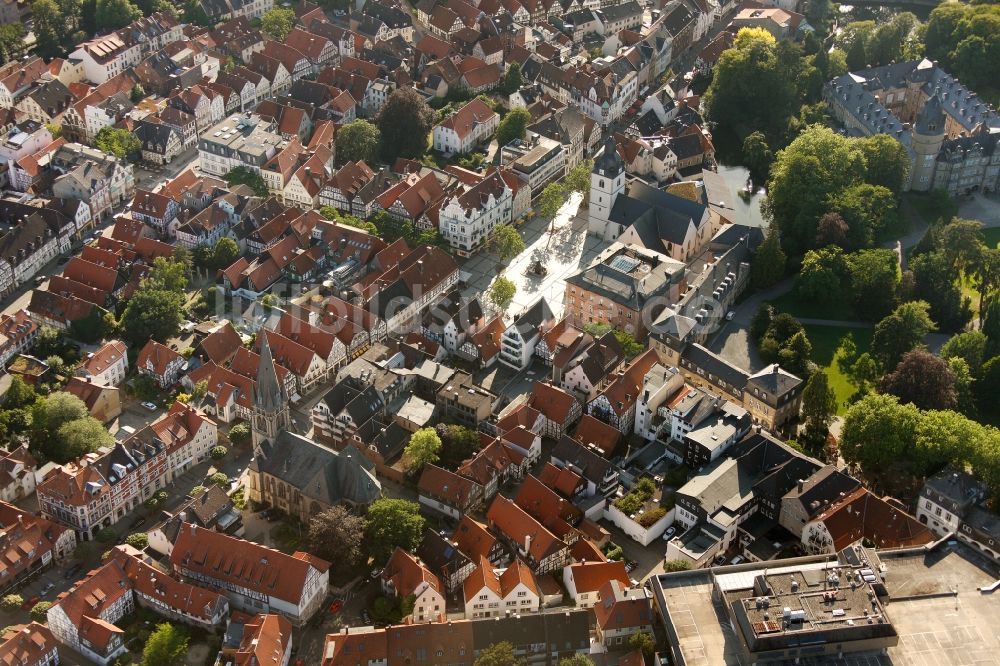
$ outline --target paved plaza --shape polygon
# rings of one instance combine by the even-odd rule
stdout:
[[[563,310],[563,292],[566,278],[591,262],[608,242],[587,235],[586,209],[580,210],[581,194],[577,193],[572,195],[555,218],[554,232],[550,234],[550,220],[536,217],[526,222],[519,231],[527,247],[525,251],[501,268],[501,274],[514,282],[517,287],[516,296],[507,311],[508,317],[514,317],[534,303],[540,296],[544,296],[555,315],[561,317]],[[468,286],[462,296],[484,294],[498,274],[497,256],[483,253],[475,256],[461,265],[462,276]],[[537,260],[546,267],[546,274],[541,277],[530,270]]]

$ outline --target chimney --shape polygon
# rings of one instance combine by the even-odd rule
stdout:
[[[800,479],[797,482],[797,490],[800,494],[803,491],[804,487],[804,480]]]
[[[525,551],[526,555],[530,550],[530,547],[532,539],[532,535],[526,535],[525,538]]]

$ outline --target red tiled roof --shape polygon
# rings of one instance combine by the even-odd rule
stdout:
[[[623,561],[605,561],[601,562],[587,561],[570,565],[570,569],[576,590],[578,594],[596,592],[611,580],[616,580],[623,586],[628,587],[631,583]]]
[[[566,546],[562,541],[512,501],[501,495],[497,495],[487,512],[487,518],[492,526],[507,536],[513,542],[522,546],[529,540],[527,552],[537,563]]]

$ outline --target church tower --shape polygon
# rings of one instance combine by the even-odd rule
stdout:
[[[608,240],[614,240],[622,233],[623,229],[620,224],[610,222],[610,214],[617,196],[625,191],[625,164],[618,154],[617,145],[613,135],[606,139],[602,154],[595,161],[591,176],[589,203],[589,232]]]
[[[944,143],[946,120],[941,100],[936,91],[928,99],[917,115],[911,137],[911,144],[913,161],[910,171],[910,189],[918,191],[927,191],[932,190],[937,157]]]
[[[265,330],[261,330],[261,354],[254,396],[252,427],[252,441],[255,456],[261,456],[263,443],[273,444],[279,432],[290,428],[290,417],[288,396],[284,386],[278,379],[275,366]]]

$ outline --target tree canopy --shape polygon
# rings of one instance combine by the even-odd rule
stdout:
[[[279,42],[283,42],[294,26],[296,18],[295,11],[289,8],[275,7],[266,12],[261,18],[260,26],[261,32]]]
[[[331,563],[334,576],[340,578],[348,574],[364,560],[363,546],[365,523],[363,519],[342,506],[338,505],[327,509],[313,516],[309,523],[307,539],[309,551]]]
[[[953,3],[941,3],[930,13],[924,37],[927,57],[939,61],[945,69],[982,97],[996,104],[1000,99],[1000,4],[983,2],[969,4]]]
[[[246,167],[241,166],[233,169],[228,172],[224,178],[229,186],[245,185],[251,188],[257,196],[264,197],[268,196],[268,191],[267,186],[260,174]]]
[[[142,10],[137,6],[128,0],[96,0],[96,8],[95,17],[97,31],[106,32],[121,28],[143,16]]]
[[[872,356],[878,361],[883,369],[895,368],[904,354],[923,344],[925,336],[937,328],[929,314],[929,305],[922,301],[911,301],[898,306],[895,310],[876,325],[871,345]]]
[[[187,653],[189,634],[184,628],[167,622],[159,623],[144,644],[142,659],[142,666],[180,666],[184,661]]]
[[[369,551],[378,563],[386,562],[396,546],[409,551],[414,551],[421,541],[426,520],[420,515],[419,506],[415,503],[407,500],[382,498],[372,503],[365,517],[365,537]]]
[[[515,139],[523,139],[525,134],[526,127],[531,123],[531,114],[526,108],[520,107],[511,110],[499,123],[495,136],[498,146],[502,147],[508,144]]]
[[[487,294],[489,301],[502,311],[505,311],[511,303],[516,293],[516,285],[509,279],[501,275],[496,278],[490,286]]]
[[[904,354],[895,369],[883,376],[879,388],[881,392],[895,395],[903,404],[910,403],[922,409],[955,409],[957,405],[957,397],[955,385],[955,375],[946,361],[923,349],[914,349]]]
[[[801,411],[804,424],[804,438],[813,447],[822,445],[826,439],[830,425],[837,410],[837,402],[835,392],[830,386],[827,374],[819,369],[810,376],[803,390]]]
[[[412,87],[401,87],[392,92],[378,114],[375,122],[381,134],[381,156],[387,161],[392,162],[398,157],[415,158],[423,154],[428,146],[428,136],[436,121],[436,113],[427,104],[423,97]]]
[[[404,450],[404,455],[408,466],[411,471],[419,470],[429,463],[437,463],[443,443],[433,427],[425,427],[413,433]]]
[[[508,263],[514,258],[524,251],[526,246],[522,238],[516,229],[512,226],[508,224],[501,224],[495,228],[487,243],[487,247],[489,251],[497,255],[501,263]]]
[[[141,147],[141,143],[137,137],[127,130],[106,126],[99,131],[95,138],[95,146],[100,150],[106,153],[112,154],[119,158],[123,158],[130,154],[137,152]]]
[[[336,148],[337,160],[341,164],[360,160],[370,164],[374,163],[377,158],[381,134],[378,127],[367,120],[358,119],[345,125],[338,130],[336,136]]]

